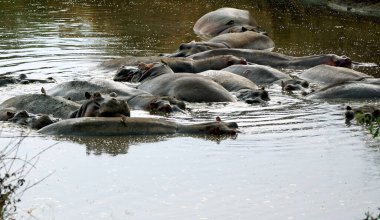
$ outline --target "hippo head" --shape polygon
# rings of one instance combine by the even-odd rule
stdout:
[[[189,43],[182,43],[179,47],[177,51],[173,54],[166,55],[169,57],[185,57],[198,53],[214,49],[223,48],[227,48],[227,46],[226,45],[222,43],[204,42],[198,42],[192,41]]]
[[[116,98],[112,98],[110,99],[105,101],[101,103],[99,107],[97,116],[100,117],[117,117],[123,115],[129,117],[130,117],[130,109],[127,103],[123,100],[117,100]]]
[[[256,90],[249,89],[245,89],[239,90],[237,94],[237,98],[240,100],[242,100],[249,104],[251,104],[258,103],[256,104],[264,103],[270,100],[269,95],[269,93],[265,90],[264,86],[263,88]]]
[[[281,81],[282,90],[284,91],[288,91],[303,90],[309,87],[309,83],[305,80],[299,79],[294,78],[294,79],[285,80]]]
[[[29,120],[30,116],[28,112],[24,110],[20,111],[19,111],[15,113],[14,113],[12,117],[8,119],[8,121],[22,125],[27,125]]]
[[[160,75],[167,74],[174,74],[173,70],[167,65],[165,63],[161,62],[158,62],[149,64],[141,63],[139,64],[139,68],[142,72],[142,74],[140,78],[139,77],[138,82],[141,82],[150,78],[152,78],[156,77]]]
[[[241,58],[231,55],[223,55],[225,56],[221,56],[225,59],[227,66],[238,65],[246,65],[248,64],[245,58]]]
[[[31,127],[33,129],[40,129],[48,125],[58,121],[58,119],[52,118],[46,114],[38,115],[31,114],[24,110],[23,110],[15,113],[12,118],[11,117],[8,121],[22,125]]]
[[[130,66],[123,66],[117,71],[113,79],[115,81],[134,82],[138,82],[138,80],[141,76],[142,72],[139,68]]]
[[[348,68],[352,66],[352,61],[349,57],[345,56],[338,56],[334,54],[331,54],[325,64],[333,66],[342,67],[346,67]]]
[[[186,108],[185,103],[173,97],[165,96],[161,97],[158,97],[150,102],[149,107],[150,112],[153,113],[167,114],[173,112],[184,112],[184,111]]]

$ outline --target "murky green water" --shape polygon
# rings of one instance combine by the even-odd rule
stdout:
[[[29,178],[33,182],[53,172],[50,177],[25,193],[19,210],[21,219],[122,219],[360,219],[367,210],[373,211],[380,206],[380,161],[379,140],[373,140],[361,126],[346,126],[344,122],[344,106],[351,103],[332,103],[307,101],[281,93],[278,87],[274,86],[268,89],[272,99],[267,106],[253,106],[243,103],[217,104],[189,104],[193,111],[187,115],[172,115],[173,120],[185,123],[210,120],[218,116],[225,120],[238,122],[241,133],[236,137],[211,138],[195,136],[138,137],[57,139],[41,136],[33,132],[22,144],[22,153],[32,154],[58,141],[56,146],[44,153]],[[15,75],[25,73],[32,78],[52,76],[59,82],[74,79],[111,78],[115,71],[100,70],[99,63],[109,59],[126,55],[146,55],[174,51],[180,43],[197,39],[191,28],[200,16],[219,7],[227,6],[248,9],[276,43],[276,51],[292,55],[305,55],[323,53],[344,54],[357,61],[380,64],[380,21],[375,18],[366,18],[329,11],[323,8],[305,6],[297,1],[163,1],[11,1],[0,0],[0,74],[9,72]],[[40,90],[41,84],[0,87],[0,102],[11,96]],[[2,123],[0,144],[4,145],[19,132],[19,128]],[[363,67],[358,70],[380,77],[380,67]],[[140,111],[133,111],[132,116],[148,114]],[[46,89],[54,85],[43,85]]]

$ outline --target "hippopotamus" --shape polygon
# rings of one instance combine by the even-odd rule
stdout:
[[[209,70],[220,70],[229,66],[236,64],[240,64],[244,65],[247,64],[245,59],[229,55],[223,55],[221,56],[217,56],[204,59],[196,60],[189,59],[183,58],[175,58],[177,59],[169,58],[164,58],[160,61],[168,66],[175,72],[197,73]]]
[[[122,58],[117,58],[105,61],[100,64],[100,67],[108,69],[115,69],[119,68],[123,66],[136,66],[141,63],[149,63],[160,62],[163,57],[161,56],[147,56],[143,57],[135,56],[126,56]]]
[[[57,118],[63,118],[61,119],[69,118],[70,113],[80,108],[80,104],[66,99],[61,97],[56,97],[50,96],[43,94],[27,94],[25,95],[21,95],[7,99],[7,100],[0,104],[0,109],[4,109],[13,108],[16,110],[24,110],[30,113],[37,114],[50,114]]]
[[[0,77],[0,86],[4,86],[8,84],[25,84],[37,82],[40,83],[53,83],[56,81],[51,77],[46,78],[48,79],[29,79],[26,74],[21,74],[17,77],[7,76],[7,74],[2,74]]]
[[[130,117],[130,110],[128,104],[123,100],[119,100],[113,97],[108,99],[104,98],[101,94],[97,92],[91,95],[88,91],[85,95],[88,99],[79,109],[75,111],[70,114],[70,118],[85,117],[117,117],[121,116]]]
[[[197,74],[209,77],[216,82],[221,85],[227,90],[234,93],[239,100],[247,101],[245,102],[249,103],[262,103],[270,100],[268,92],[264,88],[260,88],[254,83],[250,80],[246,78],[236,74],[230,72],[218,70],[210,70],[203,72]]]
[[[378,105],[366,105],[358,107],[354,107],[348,106],[346,108],[345,116],[346,122],[348,122],[355,118],[357,114],[363,114],[364,116],[364,120],[372,121],[380,117],[380,105],[376,104]]]
[[[12,113],[8,112],[10,116],[11,117],[7,120],[10,122],[25,126],[38,130],[46,126],[56,122],[60,120],[49,115],[45,114],[35,114],[29,113],[25,110],[21,110],[14,113]]]
[[[253,17],[251,16],[249,11],[232,8],[220,8],[220,9],[210,12],[204,15],[199,19],[198,19],[193,28],[194,32],[199,36],[206,39],[225,33],[236,32],[243,32],[248,30],[250,31],[263,32],[257,25],[257,23]]]
[[[306,80],[298,79],[296,77],[292,77],[287,74],[280,71],[271,67],[266,66],[262,65],[233,65],[222,70],[227,71],[245,77],[253,82],[258,85],[265,86],[275,84],[281,85],[283,90],[285,91],[304,90],[304,88],[308,88],[309,84]]]
[[[373,99],[380,99],[380,81],[376,79],[373,80],[369,79],[362,81],[348,81],[331,85],[323,88],[312,93],[307,96],[307,98],[312,99],[364,99],[368,100]]]
[[[352,63],[351,59],[345,56],[340,56],[333,54],[312,55],[310,56],[295,57],[273,52],[259,50],[245,49],[225,49],[217,49],[206,51],[189,56],[189,58],[196,59],[202,59],[222,55],[233,55],[239,57],[245,58],[248,62],[280,68],[285,68],[289,67],[298,68],[308,68],[316,66],[321,64],[325,64],[333,66],[350,67]]]
[[[78,81],[80,80],[65,82],[60,84],[48,90],[47,94],[54,96],[60,96],[64,97],[69,98],[74,101],[86,100],[85,96],[86,92],[92,93],[99,92],[103,96],[108,98],[112,94],[116,95],[119,100],[123,100],[127,102],[129,106],[133,109],[138,109],[150,111],[154,113],[169,113],[174,111],[178,111],[182,112],[185,108],[185,104],[173,97],[163,97],[157,96],[145,91],[131,87],[119,82],[115,82],[110,80],[99,80],[83,81]]]
[[[312,68],[305,70],[298,76],[302,79],[322,85],[326,86],[334,84],[341,83],[347,81],[358,81],[370,78],[372,78],[372,76],[350,69],[341,67],[338,67],[326,65],[319,65]]]
[[[181,100],[191,102],[233,102],[235,100],[227,90],[212,80],[211,78],[191,73],[175,73],[166,65],[162,63],[147,64],[145,68],[137,74],[141,75],[138,81],[142,83],[137,88],[156,95],[167,96],[173,96]]]
[[[186,57],[198,53],[205,51],[216,49],[225,48],[242,48],[246,49],[267,50],[271,50],[275,47],[273,40],[268,37],[269,36],[264,35],[254,32],[248,32],[236,33],[232,33],[220,35],[213,38],[208,41],[197,42],[193,41],[189,43],[184,43],[180,45],[176,53],[167,55],[165,56],[172,57]]]
[[[83,117],[81,118],[76,118],[63,120],[45,127],[38,131],[43,134],[54,135],[83,136],[110,136],[133,135],[164,135],[181,133],[192,134],[201,134],[224,135],[222,134],[234,135],[237,133],[236,129],[238,128],[237,124],[233,122],[222,122],[218,116],[216,121],[196,124],[185,125],[163,119],[153,118],[142,118],[134,117],[130,118],[124,117]]]

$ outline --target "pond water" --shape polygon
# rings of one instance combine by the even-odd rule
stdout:
[[[375,211],[380,205],[380,140],[372,138],[364,128],[355,124],[350,126],[344,124],[344,109],[346,104],[359,104],[354,102],[308,101],[282,93],[278,86],[268,88],[272,99],[266,106],[254,106],[243,103],[215,104],[188,104],[192,111],[186,115],[171,115],[171,120],[186,123],[209,121],[218,116],[227,121],[237,121],[241,132],[235,137],[178,136],[73,138],[60,139],[41,135],[32,131],[22,143],[20,154],[33,155],[50,145],[57,144],[40,155],[36,168],[27,176],[32,183],[50,174],[48,178],[27,191],[23,196],[18,211],[18,219],[270,219],[361,219],[366,211]],[[189,1],[161,0],[157,1],[75,0],[70,1],[0,0],[0,74],[8,73],[14,75],[25,73],[31,78],[43,78],[51,76],[59,82],[75,79],[111,78],[116,71],[99,68],[102,61],[127,55],[149,55],[174,51],[180,43],[198,39],[191,30],[196,20],[207,12],[226,6],[249,10],[277,45],[274,51],[296,56],[325,53],[343,54],[366,64],[357,70],[379,77],[380,68],[372,64],[380,64],[380,22],[378,18],[368,18],[330,11],[326,8],[297,1],[211,1],[199,0]],[[40,91],[41,84],[13,85],[0,88],[0,102],[14,95]],[[22,129],[2,122],[0,146],[4,146],[22,134]],[[132,111],[132,116],[151,116],[141,111]],[[53,86],[44,83],[45,89]]]

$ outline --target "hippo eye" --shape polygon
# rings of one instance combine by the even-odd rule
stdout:
[[[225,24],[227,25],[233,25],[235,23],[234,20],[230,20],[230,21]]]

